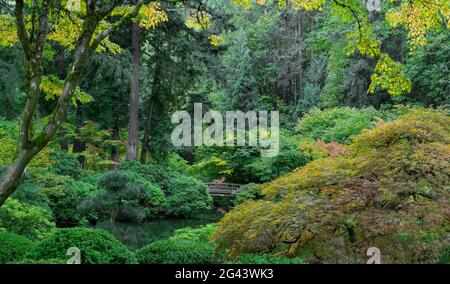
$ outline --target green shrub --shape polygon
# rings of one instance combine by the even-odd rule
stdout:
[[[146,246],[140,249],[136,252],[136,256],[140,264],[210,264],[215,262],[214,257],[215,246],[208,239],[216,227],[215,225],[207,225],[207,226],[195,229],[187,228],[177,230],[175,235],[166,240],[157,241]]]
[[[32,241],[22,236],[8,232],[4,230],[0,229],[0,264],[5,264],[17,262],[22,260],[26,257],[28,253],[34,249],[35,245]]]
[[[53,213],[56,222],[60,227],[76,226],[85,223],[86,221],[83,215],[78,211],[77,207],[82,201],[98,192],[98,188],[88,183],[74,180],[73,177],[58,175],[48,171],[34,169],[30,178],[26,180],[26,184],[39,188],[39,195],[43,195],[45,200]]]
[[[131,171],[127,170],[128,171],[120,171],[129,177],[129,182],[130,184],[141,185],[146,188],[149,192],[149,202],[154,206],[159,206],[164,202],[165,198],[164,192],[162,190],[158,184],[159,183],[152,183],[145,179],[145,177],[141,176],[141,175]]]
[[[187,161],[181,157],[181,156],[176,153],[171,153],[168,158],[167,165],[167,171],[171,173],[173,173],[185,175],[190,175],[191,171],[191,169]]]
[[[450,247],[447,246],[442,254],[439,259],[439,263],[442,264],[450,264]]]
[[[164,204],[164,208],[167,214],[173,216],[192,217],[198,215],[206,210],[210,209],[212,204],[212,198],[209,194],[208,189],[205,184],[191,177],[178,175],[180,176],[173,176],[169,182],[169,189],[170,195],[166,198],[166,202]]]
[[[244,184],[254,182],[256,183],[269,181],[279,176],[289,172],[308,163],[312,158],[304,153],[300,147],[300,137],[292,134],[287,131],[280,132],[279,149],[279,154],[273,157],[261,157],[261,147],[252,147],[248,146],[242,147],[200,147],[196,148],[195,155],[197,162],[190,167],[190,171],[193,176],[204,181],[208,181],[225,178],[229,182]]]
[[[276,256],[269,254],[264,254],[260,255],[254,254],[241,254],[237,259],[236,261],[229,262],[227,263],[234,264],[303,264],[303,260],[302,259],[298,257],[294,258],[290,258],[283,256]]]
[[[82,169],[81,165],[75,157],[67,152],[63,151],[55,151],[50,154],[49,159],[53,162],[49,167],[50,171],[58,175],[64,175],[69,176],[73,178],[79,178],[82,174]]]
[[[140,264],[208,264],[213,263],[214,248],[207,243],[184,241],[176,242],[163,240],[161,241],[157,241],[137,251],[136,255]]]
[[[41,239],[48,233],[56,227],[50,212],[42,208],[24,203],[14,199],[9,198],[1,208],[0,206],[0,226],[16,234],[22,235],[34,240]]]
[[[373,128],[374,126],[373,121],[382,115],[372,108],[358,109],[346,107],[340,107],[324,110],[320,110],[316,108],[309,111],[300,121],[297,127],[297,132],[305,138],[311,139],[315,141],[320,139],[326,143],[335,142],[346,144],[350,143],[352,137],[361,133],[365,129]]]
[[[66,253],[69,248],[74,247],[80,249],[81,255],[81,264],[127,264],[136,262],[134,254],[130,251],[112,235],[104,230],[84,228],[67,228],[65,229],[59,229],[52,233],[39,243],[33,254],[32,259],[67,259]]]
[[[184,240],[188,241],[209,242],[210,238],[213,233],[217,228],[217,224],[210,224],[196,228],[194,228],[188,227],[176,230],[176,233],[170,239],[174,241],[180,241]]]
[[[98,220],[128,221],[135,222],[140,222],[157,214],[160,206],[164,200],[164,194],[160,188],[155,185],[144,180],[142,177],[133,175],[133,173],[117,171],[112,171],[103,175],[99,180],[98,184],[103,190],[94,197],[89,198],[82,202],[78,209],[85,214],[94,214]]]
[[[237,189],[234,193],[235,196],[233,201],[235,205],[238,205],[248,200],[257,200],[262,198],[261,187],[261,185],[252,183],[241,186],[238,190]]]
[[[29,179],[25,179],[18,187],[15,192],[10,197],[22,202],[40,207],[52,212],[49,205],[50,201],[47,196],[43,193],[42,189],[39,185],[29,181]]]
[[[13,264],[47,264],[52,265],[59,264],[67,264],[67,260],[61,259],[40,259],[38,260],[27,258],[21,260],[13,262]]]
[[[156,185],[165,191],[168,187],[168,178],[167,174],[161,166],[153,164],[146,164],[144,165],[136,161],[132,161],[130,162],[126,162],[121,165],[121,171],[132,172],[139,175],[148,182]]]
[[[280,135],[280,147],[278,155],[271,157],[260,157],[254,158],[251,164],[244,166],[248,173],[256,177],[258,182],[264,182],[272,180],[299,167],[303,166],[309,162],[312,159],[303,153],[299,146],[300,141],[297,137],[284,133]]]

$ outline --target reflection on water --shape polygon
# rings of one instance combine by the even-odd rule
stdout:
[[[176,230],[186,227],[196,227],[212,223],[218,222],[223,215],[215,212],[212,212],[200,218],[194,219],[162,219],[154,220],[140,224],[124,223],[101,222],[96,225],[97,228],[101,228],[106,230],[113,234],[118,239],[131,249],[134,250],[142,247],[154,241],[167,238],[173,235]]]

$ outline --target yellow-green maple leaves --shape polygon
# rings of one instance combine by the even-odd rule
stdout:
[[[144,28],[145,29],[152,29],[154,28],[160,23],[168,21],[168,16],[165,11],[161,8],[160,4],[156,2],[155,2],[148,5],[144,5],[140,10],[137,19],[139,22],[140,27]]]
[[[403,26],[408,32],[408,37],[411,48],[413,50],[419,45],[426,45],[426,33],[431,30],[437,30],[441,28],[441,24],[444,22],[449,29],[450,25],[450,1],[446,0],[416,0],[414,1],[402,1],[399,7],[390,10],[386,15],[386,19],[389,24],[393,26]],[[399,1],[389,0],[391,4]]]
[[[51,100],[59,97],[63,92],[64,82],[55,76],[51,75],[49,76],[43,76],[41,80],[40,88],[45,97],[46,100]],[[74,95],[72,98],[72,102],[75,106],[78,101],[83,104],[88,103],[93,101],[93,97],[87,93],[83,91],[77,86],[75,90]]]
[[[379,59],[375,68],[375,73],[371,77],[371,83],[368,91],[373,94],[378,89],[383,89],[387,91],[391,95],[401,95],[406,93],[410,93],[412,89],[412,84],[410,80],[405,76],[403,72],[403,68],[402,64],[393,60],[390,56],[386,54],[382,54]]]
[[[66,0],[61,3],[62,7],[66,7],[66,9],[56,9],[50,13],[51,28],[48,35],[48,40],[57,43],[67,49],[73,49],[82,30],[83,19],[86,14],[86,9],[84,1],[79,2]],[[153,2],[147,5],[143,5],[139,11],[138,16],[132,20],[139,21],[140,26],[145,29],[150,29],[154,28],[160,23],[169,20],[167,15],[158,2]],[[6,15],[0,15],[0,46],[11,46],[18,42],[15,20],[12,16]],[[121,53],[121,47],[111,41],[106,37],[96,49],[97,52],[103,52],[108,51],[112,53]],[[113,16],[123,16],[133,11],[133,6],[123,5],[114,9],[111,14]],[[112,23],[103,19],[98,25],[94,34],[94,38],[103,31],[111,27]],[[30,15],[25,15],[24,19],[27,30],[31,31],[31,19]],[[25,2],[30,8],[33,4],[30,0]],[[74,9],[74,7],[79,7],[79,9]]]
[[[14,20],[11,16],[5,15],[0,15],[0,46],[4,46],[9,47],[14,45],[18,40],[18,38],[16,30],[16,26]]]
[[[185,25],[190,28],[197,30],[197,31],[202,30],[207,30],[207,31],[211,30],[212,21],[211,20],[211,15],[204,11],[200,11],[196,9],[188,9],[186,15]],[[224,41],[222,37],[213,33],[208,36],[208,38],[212,46],[218,46],[222,45]]]

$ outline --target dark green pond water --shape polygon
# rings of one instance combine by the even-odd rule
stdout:
[[[140,224],[118,223],[114,223],[106,222],[97,224],[96,228],[102,228],[112,233],[118,239],[131,249],[134,250],[142,247],[152,242],[170,237],[174,234],[176,230],[187,227],[195,227],[218,222],[223,216],[221,213],[212,212],[202,217],[195,219],[160,219]]]

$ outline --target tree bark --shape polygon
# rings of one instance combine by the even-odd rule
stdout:
[[[111,146],[111,160],[115,163],[113,164],[112,164],[110,168],[111,170],[115,170],[119,169],[120,165],[120,159],[119,146],[115,144]],[[112,140],[115,141],[119,141],[120,139],[120,135],[119,130],[120,132],[119,123],[119,116],[116,115],[113,123],[112,132]],[[113,102],[112,109],[112,114],[116,113],[116,106]]]
[[[133,23],[132,28],[132,42],[133,64],[131,80],[130,106],[129,125],[128,134],[127,151],[126,160],[129,161],[138,159],[139,130],[139,103],[140,81],[140,70],[141,52],[140,48],[141,38],[141,31],[138,23]]]
[[[59,135],[61,136],[60,145],[60,149],[63,151],[68,152],[69,146],[69,142],[66,136],[66,132],[64,128],[61,128],[60,133]]]
[[[144,138],[142,146],[141,155],[140,160],[141,164],[145,164],[147,159],[150,136],[151,126],[153,107],[153,101],[150,99],[151,100],[147,114],[145,130],[144,134]]]
[[[154,75],[151,96],[149,100],[149,104],[147,112],[146,122],[144,136],[140,160],[141,164],[145,164],[147,157],[150,138],[151,126],[154,103],[160,96],[161,82],[161,65],[158,56],[156,59]]]
[[[24,171],[27,165],[31,160],[42,148],[38,147],[34,147],[30,149],[20,149],[18,155],[13,164],[11,164],[5,172],[0,180],[0,206],[2,206],[8,197],[12,194],[19,184]]]
[[[37,35],[29,36],[25,27],[23,11],[24,9],[24,0],[16,0],[15,14],[17,26],[17,33],[24,51],[25,63],[25,89],[27,92],[27,100],[20,121],[20,125],[18,149],[18,153],[13,162],[0,177],[0,206],[2,206],[8,197],[14,192],[18,185],[27,165],[31,160],[35,156],[44,148],[55,135],[59,126],[64,122],[66,115],[68,102],[70,102],[84,66],[91,51],[90,46],[91,40],[99,21],[98,17],[95,12],[95,1],[88,1],[87,14],[80,36],[75,47],[74,60],[68,73],[63,88],[63,92],[59,98],[51,119],[37,137],[34,137],[32,120],[35,112],[38,98],[40,92],[39,88],[42,75],[43,55],[43,51],[49,29],[48,16],[50,8],[49,1],[44,1],[39,14],[39,19]]]
[[[17,29],[17,35],[22,47],[25,59],[25,89],[27,93],[27,100],[20,121],[18,153],[12,164],[0,176],[0,208],[6,200],[16,189],[28,163],[52,140],[58,129],[65,120],[68,106],[72,97],[90,53],[97,48],[99,44],[113,32],[138,14],[140,8],[151,0],[140,0],[133,10],[104,30],[93,39],[94,33],[100,21],[111,13],[120,2],[116,1],[98,10],[96,8],[96,0],[86,0],[86,16],[81,31],[74,49],[74,59],[70,67],[65,80],[62,93],[53,112],[51,119],[40,133],[34,138],[32,120],[35,112],[39,93],[39,87],[42,74],[42,57],[49,29],[48,17],[50,10],[51,1],[42,1],[40,8],[32,12],[36,18],[32,23],[31,35],[28,34],[24,19],[24,0],[15,0],[15,14]]]

